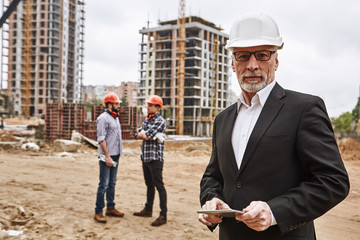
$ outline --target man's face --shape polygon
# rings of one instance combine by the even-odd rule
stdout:
[[[279,62],[277,53],[272,53],[270,59],[267,61],[261,61],[256,59],[253,53],[248,61],[237,61],[232,54],[232,70],[236,73],[239,84],[242,90],[250,93],[254,93],[259,91],[265,87],[269,84],[274,81],[275,77],[275,71],[277,70]],[[276,47],[272,46],[258,46],[254,47],[235,47],[233,52],[243,51],[252,52],[265,50],[270,51],[276,51]]]
[[[148,114],[156,114],[158,111],[158,107],[156,107],[156,105],[149,103],[147,103],[148,107]]]
[[[111,104],[112,108],[112,111],[114,111],[118,112],[120,109],[120,103],[113,103]]]

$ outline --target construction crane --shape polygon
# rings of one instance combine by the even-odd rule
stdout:
[[[23,104],[23,112],[26,118],[30,118],[30,105],[31,103],[30,98],[31,92],[30,94],[31,64],[31,57],[32,53],[31,46],[31,23],[32,17],[31,13],[32,9],[32,0],[24,0],[25,7],[24,20],[24,62],[23,89],[22,93],[23,99],[22,106]],[[13,0],[7,9],[4,13],[0,20],[0,28],[4,24],[13,11],[15,11],[20,0]],[[1,88],[2,90],[2,85]]]
[[[2,27],[5,22],[11,14],[12,12],[16,10],[17,6],[20,1],[21,0],[13,0],[10,4],[9,6],[0,19],[0,28]]]
[[[215,118],[217,114],[218,104],[218,85],[217,81],[218,75],[218,61],[219,43],[218,35],[214,33],[213,36],[213,45],[212,64],[212,79],[211,98],[212,102],[211,109],[211,133],[212,135],[213,123]]]
[[[186,20],[185,15],[185,0],[179,0],[179,5],[178,24],[179,26],[177,40],[177,61],[178,59],[177,68],[177,105],[176,112],[177,110],[176,131],[176,135],[183,135],[184,131],[184,99],[185,65],[186,43],[186,33],[185,24]]]
[[[0,28],[2,28],[4,24],[11,14],[12,12],[16,10],[18,3],[19,5],[20,0],[13,0],[9,5],[6,10],[3,14],[0,19]],[[0,93],[0,117],[1,117],[5,114],[9,114],[10,110],[9,101],[9,96]],[[1,72],[0,87],[1,92],[3,89],[3,72]],[[1,123],[0,122],[0,126],[2,124],[2,125],[3,127],[3,123]],[[1,64],[2,66],[2,62],[1,60]]]
[[[6,10],[3,14],[0,19],[0,27],[1,29],[3,25],[9,17],[13,11],[15,11],[20,0],[13,0],[9,5]],[[0,90],[3,90],[3,81],[2,76],[1,74],[0,86]]]
[[[32,33],[31,28],[32,13],[31,15],[32,9],[32,0],[25,0],[24,2],[25,6],[24,21],[24,56],[23,61],[24,59],[23,65],[24,67],[23,84],[24,82],[22,95],[23,97],[23,112],[26,119],[29,119],[30,115],[30,107],[31,101],[30,99],[31,95],[30,91],[31,87],[30,78],[31,80],[31,59],[32,55],[31,42]]]

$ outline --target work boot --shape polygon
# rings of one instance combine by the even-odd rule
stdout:
[[[150,225],[153,226],[160,226],[166,223],[167,221],[167,220],[166,216],[160,216]]]
[[[137,212],[133,213],[134,216],[147,217],[152,217],[152,211],[146,210],[145,208],[139,212]]]
[[[117,211],[119,210],[113,209],[108,209],[106,210],[106,214],[107,216],[120,217],[124,217],[124,213]]]
[[[99,222],[100,223],[106,223],[107,222],[105,217],[104,217],[102,213],[98,214],[95,213],[94,217],[95,221]]]

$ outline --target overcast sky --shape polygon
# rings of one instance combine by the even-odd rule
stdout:
[[[260,11],[268,14],[274,18],[277,23],[285,44],[283,50],[279,51],[279,68],[276,74],[276,81],[286,88],[319,96],[324,99],[330,116],[335,117],[354,108],[360,92],[360,1],[356,0],[331,1],[327,0],[253,0],[249,1],[233,0],[186,0],[186,15],[199,16],[220,26],[228,33],[234,20],[243,13],[248,12]],[[158,20],[164,21],[178,18],[178,0],[104,0],[100,1],[92,0],[86,2],[85,8],[86,12],[84,84],[89,85],[103,84],[108,85],[120,85],[122,81],[137,81],[139,76],[138,69],[139,48],[140,38],[139,30],[147,25],[148,20],[151,28],[157,26]],[[231,88],[238,93],[240,92],[234,73]]]

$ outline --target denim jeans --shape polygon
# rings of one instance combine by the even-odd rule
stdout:
[[[155,186],[158,191],[159,194],[160,208],[161,209],[160,214],[162,216],[166,216],[167,214],[167,195],[166,190],[164,186],[162,174],[163,166],[163,162],[159,160],[154,160],[156,161],[147,162],[143,163],[143,171],[144,175],[145,183],[147,187],[147,201],[145,205],[145,209],[149,211],[152,211],[155,194]]]
[[[116,178],[118,166],[119,164],[116,165],[116,167],[110,167],[106,166],[106,163],[102,161],[99,161],[100,172],[98,189],[97,192],[96,204],[95,213],[98,214],[102,213],[103,209],[105,205],[104,198],[105,192],[106,194],[107,208],[110,209],[114,209],[115,207],[114,198],[115,194],[115,190]],[[112,160],[118,163],[120,155],[115,155],[117,156],[111,156]]]

